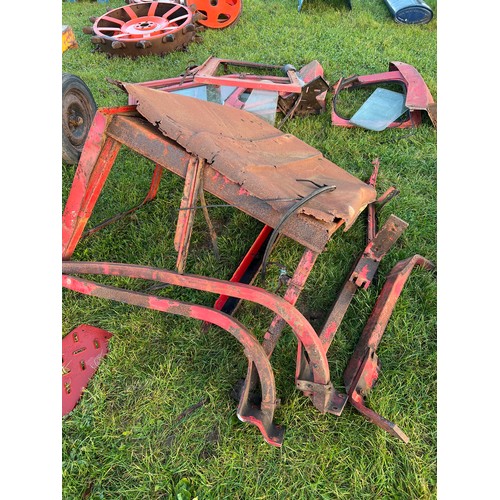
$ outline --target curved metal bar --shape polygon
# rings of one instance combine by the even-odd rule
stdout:
[[[276,401],[276,394],[274,376],[269,360],[257,339],[238,321],[224,313],[208,307],[126,290],[120,288],[98,284],[92,281],[63,274],[62,279],[63,287],[83,294],[118,301],[128,304],[209,322],[218,326],[227,331],[241,343],[244,348],[244,352],[250,364],[254,363],[257,368],[261,385],[262,400],[260,410],[250,407],[243,394],[238,410],[238,417],[243,421],[257,425],[267,443],[276,446],[281,446],[283,438],[283,429],[272,423]]]
[[[318,336],[310,324],[299,311],[285,300],[258,287],[206,277],[202,277],[185,274],[181,275],[173,271],[131,264],[123,264],[104,262],[84,262],[62,261],[62,267],[63,273],[73,274],[77,273],[88,274],[100,274],[152,280],[170,284],[238,298],[257,303],[271,310],[283,318],[291,328],[297,338],[303,345],[308,355],[312,371],[313,381],[317,384],[325,385],[330,384],[329,367],[325,350]]]

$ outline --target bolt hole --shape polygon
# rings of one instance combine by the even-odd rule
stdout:
[[[85,361],[83,360],[81,360],[80,363],[81,369],[84,370],[86,369]]]
[[[71,392],[71,387],[70,383],[65,383],[65,389],[67,394],[70,394]]]

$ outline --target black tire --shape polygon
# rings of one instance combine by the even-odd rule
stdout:
[[[97,109],[97,107],[91,92],[85,83],[78,77],[74,75],[66,73],[62,73],[62,159],[65,164],[77,164],[79,160],[84,144]]]

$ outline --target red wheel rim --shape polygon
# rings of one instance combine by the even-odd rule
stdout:
[[[156,2],[140,3],[133,5],[127,5],[109,12],[96,20],[93,27],[94,33],[99,36],[108,37],[121,42],[155,39],[178,31],[191,22],[193,14],[183,5],[158,1]],[[143,10],[146,5],[147,11]]]
[[[241,0],[194,0],[193,2],[197,11],[204,15],[206,19],[197,21],[202,25],[209,28],[221,29],[233,24],[238,18],[241,13],[242,8],[242,4]]]

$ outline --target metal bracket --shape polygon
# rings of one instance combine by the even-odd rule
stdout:
[[[340,392],[335,389],[331,381],[327,384],[320,384],[307,380],[296,380],[296,388],[304,392],[304,393],[312,398],[315,407],[322,413],[331,413],[335,415],[340,416],[348,400],[347,395]]]
[[[334,389],[332,383],[330,382],[327,384],[319,384],[311,381],[305,380],[297,380],[296,385],[297,389],[308,392],[313,393],[321,394],[325,394],[330,393]]]
[[[408,228],[408,223],[399,218],[394,215],[391,215],[372,241],[367,246],[350,277],[349,280],[353,282],[360,288],[368,288],[378,268],[378,264],[402,234]]]

